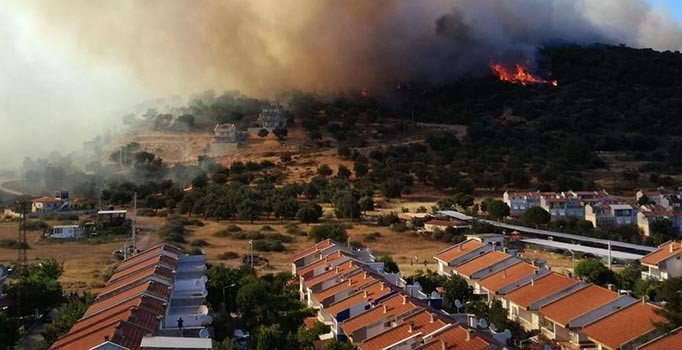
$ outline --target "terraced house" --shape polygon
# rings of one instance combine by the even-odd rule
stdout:
[[[485,295],[489,301],[499,300],[508,311],[508,318],[517,321],[528,331],[537,330],[550,339],[555,340],[565,349],[634,349],[658,335],[654,324],[665,321],[658,313],[659,307],[627,295],[622,295],[613,290],[605,288],[553,272],[548,269],[531,265],[507,254],[493,250],[480,254],[462,253],[448,266],[450,275],[461,275],[477,294]],[[440,252],[435,258],[440,264],[443,258],[443,253],[454,252],[472,251],[482,248],[474,242],[466,241]],[[668,253],[671,249],[667,246],[660,250]],[[499,258],[485,258],[496,254]],[[661,258],[670,254],[662,254]],[[658,256],[655,251],[652,256]]]
[[[440,310],[441,300],[439,293],[424,294],[419,285],[409,285],[398,275],[383,272],[383,263],[377,263],[369,250],[355,250],[331,241],[324,241],[295,254],[292,263],[292,271],[300,284],[301,299],[317,311],[315,317],[305,321],[308,327],[318,321],[330,326],[331,332],[320,337],[324,340],[335,339],[350,342],[362,349],[412,349],[419,348],[430,349],[437,345],[439,349],[502,349],[507,337],[504,333],[478,329],[459,324],[451,316]]]

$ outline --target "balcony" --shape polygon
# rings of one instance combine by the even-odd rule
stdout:
[[[649,271],[642,271],[641,274],[641,279],[665,280],[669,278],[669,274],[667,272],[658,270],[651,270]]]

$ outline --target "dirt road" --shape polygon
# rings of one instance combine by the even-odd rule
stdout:
[[[14,190],[10,189],[6,187],[5,186],[6,183],[14,181],[16,181],[19,179],[6,178],[0,177],[0,191],[4,192],[11,195],[20,196],[24,194],[24,193]]]

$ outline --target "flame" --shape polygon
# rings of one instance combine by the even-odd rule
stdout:
[[[528,68],[521,64],[516,64],[513,68],[507,67],[499,63],[491,62],[490,67],[492,71],[499,79],[499,80],[516,84],[526,85],[531,84],[550,84],[554,86],[558,86],[558,81],[554,80],[547,80],[540,77],[529,72]]]

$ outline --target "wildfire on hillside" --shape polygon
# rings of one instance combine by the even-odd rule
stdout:
[[[490,66],[493,73],[497,76],[499,80],[515,84],[527,85],[530,84],[550,84],[554,86],[558,86],[558,81],[554,80],[548,80],[541,77],[530,72],[530,69],[522,64],[517,64],[512,67],[491,61]]]

